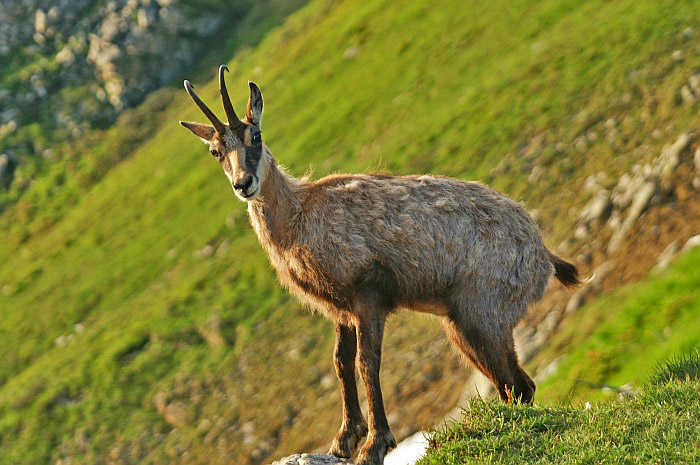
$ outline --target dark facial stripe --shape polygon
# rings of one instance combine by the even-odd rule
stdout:
[[[256,176],[257,170],[260,160],[262,156],[262,146],[245,146],[245,159],[246,171],[252,175]]]

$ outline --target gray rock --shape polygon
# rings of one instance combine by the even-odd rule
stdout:
[[[681,253],[685,253],[695,248],[700,246],[700,235],[696,235],[692,237],[688,239],[688,240],[683,247]]]
[[[295,454],[281,459],[272,463],[271,465],[318,465],[353,464],[348,460],[335,457],[335,456],[323,454]]]
[[[676,240],[670,243],[659,256],[657,260],[656,269],[659,270],[663,270],[667,268],[671,263],[678,253],[680,248],[679,241]]]
[[[700,93],[700,73],[696,73],[689,78],[688,82],[688,86],[695,96],[698,96]]]
[[[634,197],[628,213],[627,221],[634,223],[641,215],[645,210],[656,191],[656,185],[652,182],[646,182],[637,193]]]
[[[43,10],[39,9],[35,11],[35,16],[34,27],[36,32],[42,34],[45,32],[46,28],[47,19],[46,15]]]
[[[189,417],[185,408],[179,403],[175,402],[167,405],[163,413],[163,416],[166,422],[175,427],[181,427],[186,425],[189,421]]]
[[[600,189],[595,195],[586,205],[581,212],[579,216],[580,221],[589,224],[601,221],[605,221],[609,215],[612,207],[612,203],[609,192],[604,189]]]
[[[670,186],[673,182],[673,175],[676,168],[681,163],[681,155],[691,143],[694,138],[695,134],[691,133],[681,133],[674,142],[674,143],[665,147],[662,152],[657,161],[652,168],[652,175],[655,174],[659,176],[666,187]]]
[[[609,253],[617,250],[631,229],[634,224],[648,206],[657,189],[655,183],[647,181],[641,186],[632,199],[627,216],[620,228],[616,230],[611,238],[608,248]]]
[[[197,327],[197,332],[207,343],[211,348],[219,347],[227,344],[222,334],[220,319],[216,315],[212,315],[205,324]]]
[[[360,48],[358,47],[349,47],[343,52],[343,57],[348,60],[355,58],[360,52]]]
[[[684,85],[681,89],[681,98],[684,104],[688,105],[692,105],[696,103],[697,99],[696,95],[694,93],[688,85]]]
[[[169,401],[169,397],[167,393],[160,391],[154,396],[153,401],[155,407],[158,413],[162,415],[166,408]]]

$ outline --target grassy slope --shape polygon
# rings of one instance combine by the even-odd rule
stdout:
[[[569,400],[573,403],[613,395],[576,380],[583,380],[589,383],[619,386],[629,383],[640,386],[659,362],[678,354],[690,352],[694,347],[700,347],[700,250],[696,250],[681,258],[671,269],[660,274],[652,274],[642,282],[622,288],[584,307],[568,321],[534,363],[543,364],[561,355],[565,354],[555,373],[539,385],[538,396],[542,402],[553,403]]]
[[[680,382],[676,380],[660,385],[648,385],[640,394],[629,400],[594,403],[588,410],[564,406],[550,407],[512,406],[478,400],[472,402],[464,411],[462,421],[446,427],[437,433],[425,458],[418,465],[445,465],[495,463],[509,464],[530,463],[547,464],[592,463],[616,463],[637,464],[660,463],[697,463],[700,446],[696,427],[700,419],[700,381]]]
[[[676,262],[663,274],[650,276],[642,282],[624,287],[586,306],[573,316],[539,357],[539,361],[550,360],[565,350],[569,350],[556,372],[538,386],[538,403],[534,406],[506,406],[493,401],[474,401],[465,408],[462,420],[439,430],[426,457],[418,464],[514,463],[695,463],[700,452],[697,429],[700,418],[700,384],[697,380],[700,366],[700,269],[697,265],[700,251],[696,249]],[[619,385],[632,382],[636,391],[631,398],[615,399],[614,391],[606,393],[575,382],[579,378],[595,384]],[[591,409],[583,410],[583,402],[607,398],[607,402],[593,402]],[[687,376],[696,380],[684,383]]]
[[[0,463],[42,463],[69,455],[78,463],[103,463],[108,455],[115,461],[245,463],[264,438],[270,445],[256,455],[318,446],[329,440],[337,421],[337,393],[323,391],[317,380],[330,370],[330,324],[306,316],[278,286],[247,224],[243,206],[235,201],[226,180],[198,142],[176,124],[177,119],[202,119],[184,93],[157,117],[161,129],[87,193],[55,225],[0,242],[0,337],[4,343],[0,349]],[[256,48],[240,52],[228,66],[234,71],[229,86],[241,108],[246,78],[256,79],[266,96],[265,138],[275,154],[298,175],[312,165],[318,175],[338,170],[359,171],[386,169],[396,173],[426,171],[468,178],[484,178],[506,156],[520,169],[493,180],[496,185],[519,198],[541,201],[542,195],[565,191],[593,169],[624,170],[634,159],[594,146],[592,158],[573,151],[548,154],[547,180],[532,188],[522,180],[527,165],[514,155],[535,134],[546,132],[554,139],[569,141],[612,110],[629,72],[663,60],[680,42],[678,31],[700,22],[693,2],[592,2],[560,1],[441,5],[421,0],[408,5],[378,1],[312,2]],[[188,424],[175,430],[156,413],[151,399],[160,390],[182,405]],[[210,348],[199,334],[212,316],[219,319],[229,346]],[[688,70],[664,69],[661,96],[673,93]],[[552,230],[565,228],[564,207],[576,197],[572,192],[546,214],[563,218]],[[252,421],[261,434],[250,444],[240,426]],[[197,87],[207,102],[217,101],[214,82]],[[641,128],[629,128],[623,149],[631,151]],[[218,248],[213,256],[201,259],[195,252],[208,244]],[[417,319],[400,331],[414,331],[429,320]],[[352,61],[342,56],[347,47],[360,47]],[[65,348],[55,345],[56,337],[73,334]],[[292,347],[302,354],[300,360],[282,358]],[[673,118],[691,120],[693,113],[680,109]],[[24,225],[4,221],[11,234]],[[660,105],[658,120],[664,121],[667,102]],[[27,224],[42,218],[38,208]],[[84,323],[84,332],[76,333],[74,324]],[[584,108],[588,117],[572,118]],[[400,386],[401,375],[387,385]],[[329,411],[319,420],[312,414]]]

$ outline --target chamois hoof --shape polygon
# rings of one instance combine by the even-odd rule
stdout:
[[[359,423],[357,423],[354,427],[346,428],[344,425],[336,435],[329,450],[328,454],[341,458],[351,458],[355,451],[361,439],[367,435],[368,429],[366,422],[363,420]]]
[[[387,430],[388,431],[382,433],[370,434],[366,442],[363,446],[356,462],[357,465],[383,465],[384,458],[389,450],[396,447],[396,441],[391,432]]]

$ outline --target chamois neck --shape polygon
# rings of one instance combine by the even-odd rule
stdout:
[[[296,228],[292,224],[300,209],[299,193],[301,182],[287,174],[277,163],[266,146],[263,155],[266,159],[265,171],[261,180],[261,191],[257,198],[249,203],[248,210],[252,224],[255,229],[259,239],[264,246],[274,245],[283,247],[293,240],[293,235]]]

